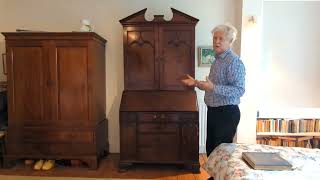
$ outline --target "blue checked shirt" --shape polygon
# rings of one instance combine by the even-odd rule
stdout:
[[[235,55],[230,48],[223,53],[215,56],[215,60],[211,66],[210,71],[209,78],[213,83],[213,91],[206,91],[204,100],[207,106],[214,107],[229,105],[238,105],[240,102],[240,97],[244,94],[245,90],[245,68],[243,63],[236,54]]]

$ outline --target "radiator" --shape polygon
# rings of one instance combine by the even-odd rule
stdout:
[[[203,103],[202,102],[199,106],[199,153],[206,153],[206,145],[205,147],[206,141],[206,137],[207,123],[207,106]]]

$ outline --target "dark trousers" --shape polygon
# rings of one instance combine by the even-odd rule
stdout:
[[[219,144],[224,143],[231,143],[233,142],[233,138],[236,132],[238,124],[240,120],[240,111],[238,106],[236,105],[225,105],[227,106],[213,107],[209,107],[208,105],[207,120],[207,131],[206,148],[207,156],[211,155],[210,154]]]

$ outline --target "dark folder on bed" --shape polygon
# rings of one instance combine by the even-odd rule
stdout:
[[[292,170],[292,165],[286,160],[282,158],[279,154],[280,153],[264,152],[244,152],[242,153],[242,157],[253,169],[262,170]]]

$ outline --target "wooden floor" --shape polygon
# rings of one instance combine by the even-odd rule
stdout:
[[[84,166],[82,167],[75,167],[58,165],[53,169],[49,171],[36,171],[32,169],[32,166],[25,166],[22,162],[18,163],[15,167],[8,169],[0,169],[0,175],[12,175],[35,176],[44,176],[67,177],[81,177],[104,178],[112,178],[135,179],[148,179],[171,180],[205,180],[208,178],[208,174],[200,167],[200,174],[193,174],[176,165],[155,165],[139,164],[134,166],[126,172],[118,172],[118,168],[119,154],[109,154],[106,158],[101,161],[98,170],[90,170]],[[201,165],[206,161],[206,155],[202,153],[199,157],[199,161]]]

